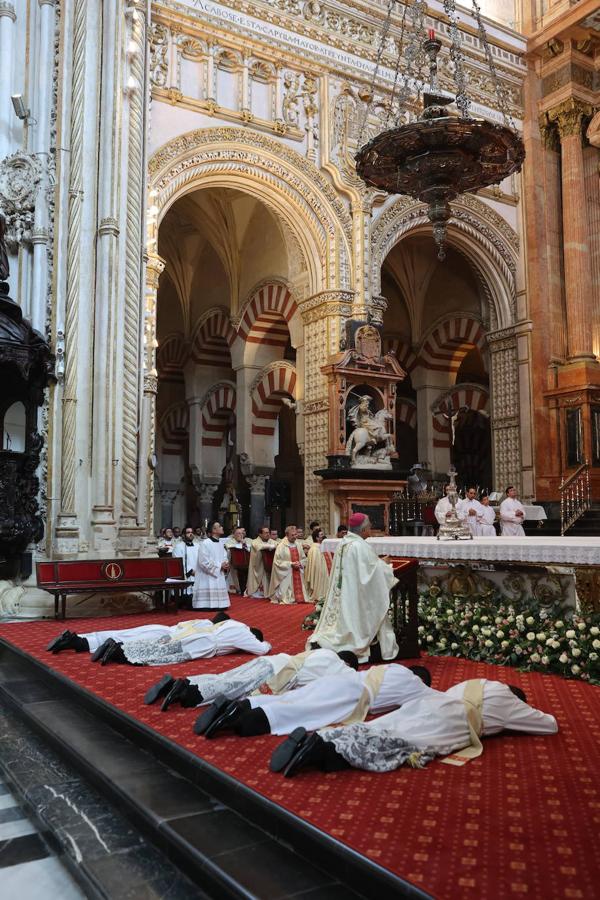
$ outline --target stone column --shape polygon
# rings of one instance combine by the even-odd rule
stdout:
[[[412,383],[416,393],[418,432],[418,461],[427,461],[434,473],[445,476],[450,463],[451,430],[449,425],[447,434],[441,434],[434,426],[434,417],[433,408],[441,394],[448,390],[452,384],[452,379],[448,372],[435,372],[429,370],[419,364],[412,373]]]
[[[568,357],[570,361],[581,359],[594,360],[591,315],[592,280],[589,241],[587,201],[583,188],[585,182],[582,125],[584,117],[591,115],[592,109],[589,105],[571,97],[548,112],[548,119],[556,123],[560,137],[561,147],[561,162],[565,295],[567,322]]]
[[[188,445],[189,456],[188,460],[190,469],[193,477],[201,477],[203,472],[202,455],[202,409],[203,397],[192,397],[187,399],[189,411],[189,421],[188,432],[189,438]]]
[[[178,494],[178,489],[173,490],[160,490],[161,508],[161,528],[172,527],[173,523],[173,514],[174,504]]]
[[[212,509],[214,497],[218,489],[219,484],[213,484],[201,483],[194,486],[198,495],[198,507],[202,524],[208,519],[209,523],[212,518]]]
[[[251,506],[250,507],[250,535],[253,537],[257,535],[265,520],[265,489],[266,475],[251,474],[245,477],[250,487]]]
[[[13,1],[0,2],[0,140],[0,160],[9,154],[11,146],[10,139],[14,114],[10,98],[13,91],[12,79],[13,65],[13,50],[16,45],[16,13]]]

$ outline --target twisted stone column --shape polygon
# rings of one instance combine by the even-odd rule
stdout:
[[[563,224],[563,237],[568,356],[570,361],[581,359],[594,359],[593,346],[593,336],[590,316],[592,292],[592,279],[588,227],[587,203],[584,188],[585,180],[582,138],[582,123],[585,116],[592,115],[591,106],[571,97],[548,112],[549,121],[555,122],[560,136]]]

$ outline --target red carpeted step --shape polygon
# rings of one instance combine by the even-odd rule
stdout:
[[[153,668],[93,665],[86,654],[63,653],[52,657],[44,648],[61,627],[56,621],[10,623],[0,627],[0,635],[22,649],[209,762],[373,860],[439,898],[503,899],[510,896],[583,898],[595,896],[600,865],[600,845],[596,837],[600,823],[600,753],[600,688],[573,681],[448,658],[428,658],[435,688],[442,689],[469,677],[488,677],[521,685],[532,704],[557,716],[561,732],[554,737],[508,736],[486,740],[484,755],[461,769],[434,763],[422,771],[402,770],[383,775],[355,771],[326,776],[309,772],[289,781],[267,771],[268,757],[280,738],[266,737],[243,740],[231,736],[208,742],[193,735],[191,728],[197,711],[177,709],[166,714],[142,704],[143,695],[162,670]],[[276,651],[300,652],[309,633],[299,630],[308,606],[274,606],[264,601],[233,598],[231,615],[261,629]],[[149,614],[71,621],[79,632],[148,624]],[[182,664],[171,669],[177,675],[224,670],[240,664],[245,657],[238,655]],[[166,624],[204,614],[157,614]]]

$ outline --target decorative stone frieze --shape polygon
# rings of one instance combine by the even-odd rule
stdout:
[[[6,157],[0,161],[0,206],[6,218],[6,242],[9,250],[13,253],[17,252],[19,245],[32,243],[36,199],[42,177],[42,165],[38,157],[20,151]]]

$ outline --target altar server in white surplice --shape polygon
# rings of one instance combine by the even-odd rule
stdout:
[[[181,558],[183,562],[184,578],[189,579],[193,579],[197,567],[198,549],[198,545],[195,541],[194,531],[191,527],[186,526],[183,531],[182,540],[177,543],[174,547],[172,553],[172,558]],[[190,584],[184,593],[188,597],[192,597],[193,593],[193,584]]]
[[[173,704],[177,703],[187,708],[211,703],[218,697],[231,701],[245,698],[257,692],[279,695],[304,686],[327,675],[336,675],[357,669],[358,662],[354,654],[347,652],[339,655],[332,650],[319,649],[294,655],[280,653],[247,662],[233,669],[217,674],[203,674],[176,679],[167,675],[150,688],[144,699],[145,704],[151,704],[161,697],[165,698],[161,707],[164,712]]]
[[[501,526],[502,536],[526,536],[522,524],[525,519],[525,511],[521,503],[517,498],[517,492],[515,486],[509,486],[506,490],[506,498],[501,502],[499,511]]]
[[[327,595],[317,627],[307,642],[307,647],[316,645],[336,650],[350,650],[357,655],[361,663],[368,662],[372,643],[378,640],[383,661],[394,659],[399,651],[388,612],[390,603],[390,590],[397,582],[390,565],[378,556],[365,540],[370,534],[370,522],[367,516],[361,513],[353,513],[349,521],[349,532],[338,545],[334,558]]]
[[[488,495],[484,494],[480,499],[482,509],[481,513],[478,517],[478,530],[479,536],[488,537],[497,537],[496,527],[495,529],[496,512],[494,508],[490,506]]]
[[[269,595],[272,603],[283,604],[290,604],[307,602],[304,583],[303,573],[305,562],[305,554],[301,543],[296,540],[297,531],[296,526],[290,525],[285,530],[285,537],[278,543],[274,557],[269,589]]]
[[[454,686],[444,693],[433,690],[422,697],[403,704],[401,708],[370,722],[321,729],[309,737],[300,727],[273,754],[271,768],[289,777],[306,766],[314,766],[324,771],[336,771],[351,767],[377,772],[391,771],[402,765],[421,767],[437,756],[445,756],[444,763],[460,766],[482,754],[481,738],[497,734],[506,729],[537,735],[555,734],[559,729],[555,718],[529,706],[522,690],[494,681],[475,679]]]
[[[223,529],[219,522],[215,522],[212,527],[209,538],[198,545],[198,555],[193,594],[193,608],[225,608],[230,606],[230,602],[226,578],[230,565],[224,543],[221,539],[223,533]]]
[[[476,499],[477,491],[474,486],[468,488],[467,493],[465,498],[458,501],[457,506],[457,515],[460,520],[465,522],[474,537],[480,536],[479,524],[478,520],[483,512],[483,508],[480,502]]]

